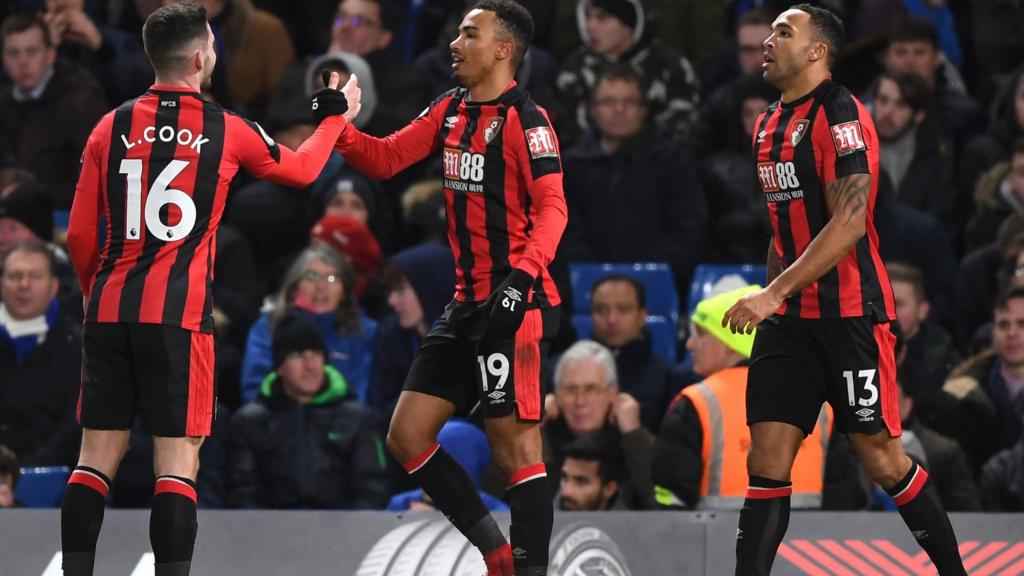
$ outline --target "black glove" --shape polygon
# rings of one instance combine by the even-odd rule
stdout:
[[[494,340],[513,339],[525,317],[528,294],[534,282],[534,277],[519,268],[512,271],[483,304],[482,308],[487,315],[483,338],[487,340]]]
[[[317,123],[319,123],[329,116],[341,115],[348,111],[348,105],[346,96],[339,90],[326,87],[330,74],[328,70],[323,70],[324,81],[325,87],[315,92],[312,98],[312,112]]]

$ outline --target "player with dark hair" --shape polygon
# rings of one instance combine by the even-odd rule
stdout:
[[[747,462],[749,486],[737,529],[737,576],[767,575],[788,525],[792,465],[800,444],[812,430],[825,400],[831,404],[838,429],[846,432],[870,476],[893,497],[907,526],[943,576],[965,574],[953,529],[925,469],[908,458],[900,441],[901,423],[896,393],[894,347],[896,340],[894,296],[879,253],[873,217],[879,171],[878,142],[872,118],[857,99],[830,78],[830,66],[843,38],[842,22],[829,11],[802,3],[782,13],[772,24],[772,33],[764,42],[763,76],[783,94],[757,120],[753,143],[758,179],[765,194],[774,234],[768,252],[768,286],[739,300],[723,316],[722,325],[748,333],[757,327],[748,378],[747,419],[751,429],[751,444]]]
[[[540,367],[547,342],[557,328],[559,296],[547,269],[567,221],[558,143],[547,116],[513,80],[531,39],[534,27],[529,13],[513,0],[481,0],[465,16],[451,45],[453,75],[461,86],[440,96],[412,123],[384,139],[370,137],[349,126],[342,134],[337,147],[355,168],[374,178],[386,179],[437,150],[443,153],[443,182],[450,243],[456,263],[455,297],[417,351],[394,413],[388,436],[388,447],[455,526],[482,552],[491,576],[546,574],[553,514],[552,501],[542,457]],[[480,500],[470,476],[436,442],[437,433],[449,418],[472,408],[479,400],[495,460],[506,475],[511,513],[511,548]]]
[[[144,48],[155,70],[156,82],[146,93],[106,114],[87,140],[68,230],[68,247],[84,294],[83,369],[77,417],[85,429],[78,464],[69,479],[62,507],[61,528],[64,575],[91,575],[107,490],[125,452],[136,413],[154,440],[156,482],[150,520],[150,535],[157,576],[188,575],[196,532],[196,480],[200,444],[210,433],[214,415],[212,281],[216,234],[232,178],[241,167],[257,177],[303,188],[318,176],[345,124],[359,112],[359,90],[352,79],[340,93],[337,74],[332,74],[327,87],[314,94],[312,108],[321,125],[296,153],[276,143],[258,125],[202,99],[200,89],[209,83],[216,61],[214,41],[203,6],[181,2],[153,11],[143,27]],[[101,216],[107,223],[101,251],[97,238]]]

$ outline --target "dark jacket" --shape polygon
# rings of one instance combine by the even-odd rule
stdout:
[[[385,421],[389,422],[402,389],[406,375],[419,345],[420,337],[416,329],[403,329],[395,316],[390,316],[379,325],[368,394],[369,404]],[[454,261],[449,247],[436,243],[427,243],[404,250],[392,257],[391,262],[405,274],[419,300],[424,313],[426,323],[429,327],[440,317],[446,304],[453,299],[455,282]]]
[[[940,391],[923,390],[914,396],[916,416],[927,426],[942,435],[957,441],[963,449],[974,477],[978,475],[981,467],[993,454],[1007,446],[1006,435],[995,403],[987,392],[989,376],[998,373],[998,357],[990,350],[966,359],[954,369]]]
[[[5,141],[8,157],[0,159],[0,165],[12,165],[30,170],[53,196],[56,209],[69,209],[72,201],[83,149],[93,126],[106,111],[107,103],[100,85],[85,69],[59,59],[54,67],[54,74],[38,100],[21,102],[15,101],[10,86],[0,94],[0,135]]]
[[[655,438],[644,426],[624,435],[615,427],[609,424],[595,433],[602,443],[621,446],[626,477],[620,484],[617,500],[621,500],[621,506],[632,510],[653,508],[653,488],[651,482],[651,467]],[[543,447],[543,458],[546,465],[548,479],[554,494],[560,493],[561,469],[565,459],[565,450],[576,437],[568,428],[563,417],[545,423],[542,427]]]
[[[603,150],[596,132],[589,132],[579,144],[564,154],[564,187],[569,213],[569,220],[563,242],[563,254],[567,259],[622,262],[645,261],[661,261],[670,263],[679,288],[685,287],[692,270],[703,254],[707,216],[705,197],[694,165],[678,145],[648,126],[610,155]]]
[[[972,338],[979,328],[992,320],[995,297],[1004,285],[1002,276],[1003,258],[999,246],[991,244],[968,253],[961,261],[954,281],[952,315],[953,336],[957,346],[962,351],[969,350]]]
[[[1017,119],[1015,108],[1015,100],[1019,84],[1024,75],[1024,64],[1006,79],[1005,83],[993,99],[989,112],[989,124],[988,131],[970,141],[963,152],[959,167],[958,189],[960,197],[970,201],[980,177],[997,163],[1007,159],[1016,139],[1024,136],[1024,126]]]
[[[953,344],[951,336],[943,328],[928,321],[924,321],[914,336],[906,340],[907,352],[900,369],[915,386],[936,390],[940,389],[954,366],[960,361],[960,357]]]
[[[874,222],[879,240],[879,252],[885,262],[903,262],[913,265],[921,270],[924,276],[926,290],[932,307],[929,318],[941,324],[951,316],[950,306],[951,287],[956,271],[957,262],[954,254],[950,235],[946,228],[932,215],[895,201],[891,185],[886,177],[879,181],[874,218]]]
[[[275,372],[266,378],[258,400],[243,407],[233,416],[229,455],[227,505],[235,508],[310,509],[383,509],[390,496],[389,477],[383,443],[374,414],[351,395],[343,376],[332,367],[326,366],[324,390],[308,404],[300,406],[283,392]]]
[[[979,177],[974,192],[974,210],[966,229],[966,248],[972,251],[995,241],[1001,223],[1009,216],[1016,213],[1024,213],[1024,201],[1016,197],[1006,182],[1006,178],[1010,170],[1009,162],[998,162]]]
[[[907,453],[918,458],[927,470],[931,479],[938,490],[942,503],[947,511],[981,511],[981,500],[977,487],[963,451],[955,441],[940,434],[923,425],[919,420],[912,416],[903,422],[903,433],[902,440]]]
[[[896,197],[899,203],[934,216],[946,229],[951,236],[955,236],[958,229],[958,217],[955,211],[956,192],[953,171],[954,166],[952,145],[940,136],[930,119],[916,127],[914,155],[902,180],[898,183],[892,182]]]
[[[1015,446],[997,454],[985,464],[982,470],[980,482],[980,487],[984,508],[989,511],[1018,512],[1024,511],[1024,437]]]
[[[615,357],[618,384],[620,392],[629,393],[641,406],[641,420],[643,427],[652,432],[657,432],[675,391],[671,389],[670,376],[671,366],[663,359],[652,352],[652,339],[645,328],[640,338],[628,343],[621,348],[612,351]]]
[[[81,325],[56,308],[52,308],[53,319],[44,341],[29,352],[19,361],[11,341],[5,335],[0,336],[0,444],[6,445],[16,453],[22,466],[35,466],[74,465],[77,455],[80,430],[75,418],[75,412],[81,379]]]

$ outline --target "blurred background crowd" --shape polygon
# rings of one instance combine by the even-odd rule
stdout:
[[[711,438],[743,428],[743,399],[710,384],[737,381],[749,354],[749,341],[714,329],[723,309],[751,284],[761,283],[770,227],[751,152],[754,119],[779,94],[761,80],[762,46],[774,17],[792,3],[776,0],[520,0],[533,14],[537,34],[516,79],[549,113],[560,139],[569,222],[552,269],[566,304],[546,375],[545,460],[562,509],[731,507],[728,466],[715,493]],[[878,130],[881,164],[874,220],[894,289],[902,332],[899,375],[906,450],[928,466],[948,510],[1024,510],[1024,32],[1024,2],[951,0],[821,0],[844,18],[848,40],[833,75],[867,104]],[[384,450],[382,439],[416,347],[453,293],[454,268],[447,242],[439,161],[428,159],[390,181],[375,181],[352,169],[337,152],[317,180],[301,191],[240,175],[235,179],[219,234],[214,289],[219,404],[214,434],[203,447],[199,505],[236,508],[419,509],[431,506]],[[14,505],[36,467],[74,466],[79,438],[75,415],[80,373],[81,295],[62,244],[84,142],[101,114],[146,90],[154,80],[141,46],[141,24],[161,0],[0,0],[0,267],[0,506]],[[453,87],[448,46],[472,0],[204,0],[219,53],[210,98],[259,122],[277,142],[296,149],[316,128],[308,103],[323,67],[358,76],[364,104],[355,124],[370,135],[386,136],[417,116],[436,96]],[[800,476],[808,480],[806,508],[893,509],[862,471],[825,410]],[[493,508],[502,509],[503,489],[475,412],[443,429],[440,442],[468,468]],[[109,499],[112,506],[147,507],[152,494],[152,442],[136,433]],[[743,456],[745,444],[725,445],[726,456]],[[708,420],[712,404],[726,417]]]

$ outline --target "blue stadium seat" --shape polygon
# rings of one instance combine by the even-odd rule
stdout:
[[[70,474],[69,468],[65,466],[57,467],[38,467],[21,469],[21,476],[14,497],[26,507],[31,508],[49,508],[60,507],[65,487]]]
[[[646,326],[652,338],[652,351],[670,364],[675,364],[676,348],[676,327],[667,317],[658,315],[648,315],[646,319]],[[571,320],[579,339],[590,338],[593,330],[592,316],[588,313],[573,313]]]
[[[766,270],[764,265],[744,264],[700,264],[695,268],[687,300],[687,319],[691,315],[699,302],[709,297],[712,289],[716,282],[727,275],[738,275],[748,284],[756,284],[764,286],[766,278]]]
[[[603,277],[614,274],[628,275],[637,279],[645,286],[647,311],[649,315],[666,317],[678,326],[679,310],[679,298],[672,272],[668,264],[662,263],[611,263],[569,262],[570,278],[573,292],[574,314],[589,314],[591,309],[590,293],[594,284]]]

